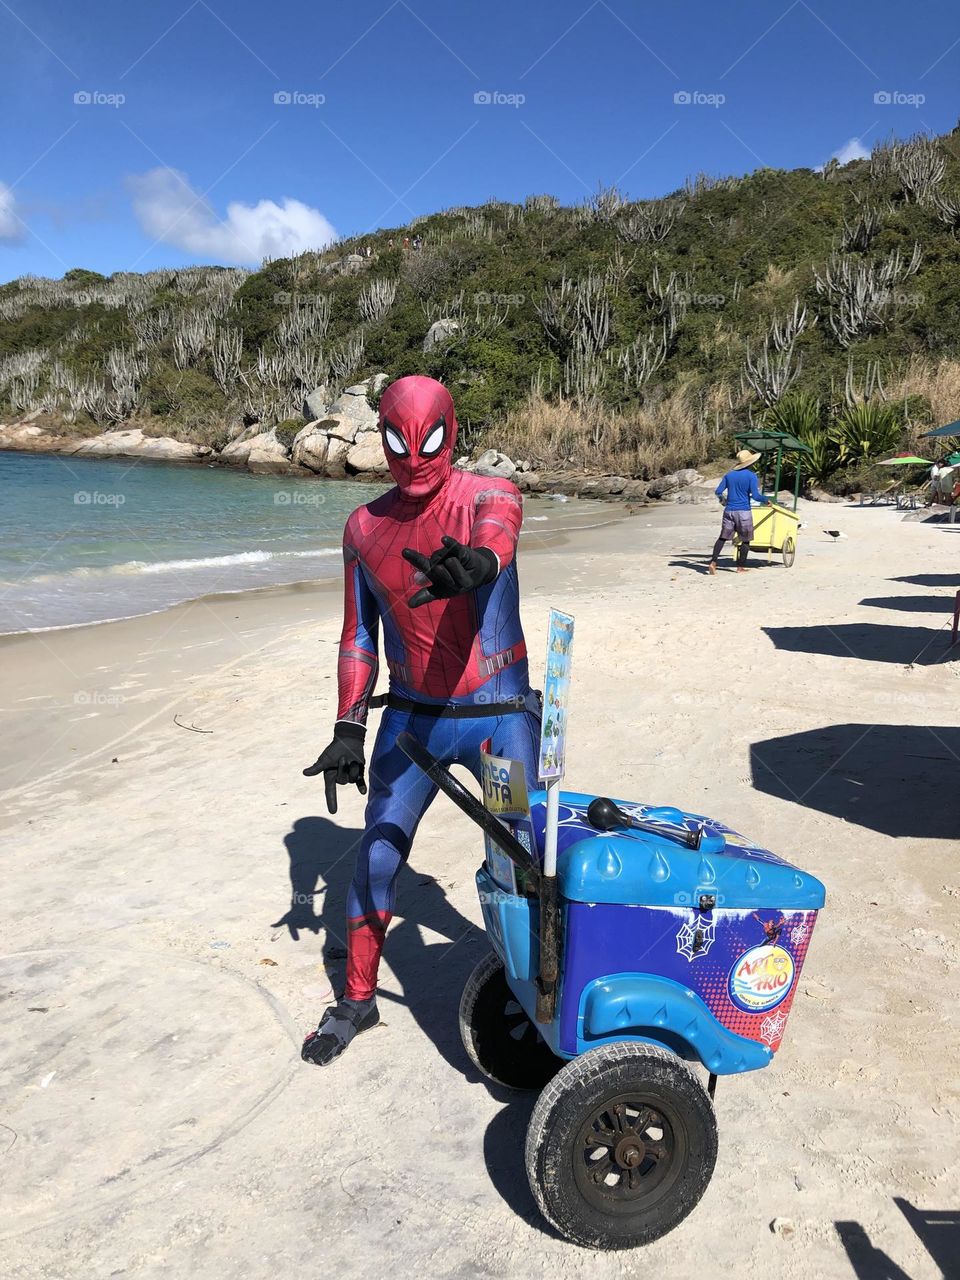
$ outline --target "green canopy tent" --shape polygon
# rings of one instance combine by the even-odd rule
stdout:
[[[779,493],[782,467],[784,455],[797,454],[793,461],[795,476],[793,502],[793,511],[797,510],[800,482],[801,456],[813,452],[810,448],[790,433],[757,429],[734,434],[735,442],[761,455],[761,489],[764,489],[769,470],[773,467],[774,473],[773,497]]]
[[[921,438],[947,438],[956,437],[960,438],[960,419],[922,434]]]

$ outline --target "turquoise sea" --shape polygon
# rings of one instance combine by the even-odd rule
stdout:
[[[84,459],[51,455],[0,452],[0,634],[45,629],[148,613],[208,594],[334,576],[340,573],[340,539],[347,514],[360,503],[369,501],[380,491],[368,485],[293,477],[261,477],[220,467],[188,466],[119,459]]]

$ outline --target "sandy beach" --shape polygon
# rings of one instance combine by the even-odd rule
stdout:
[[[703,571],[720,517],[712,504],[636,510],[570,502],[550,538],[529,523],[520,556],[525,622],[534,673],[540,670],[550,605],[577,617],[567,786],[710,813],[821,878],[828,889],[783,1046],[770,1069],[719,1080],[720,1160],[703,1202],[678,1230],[646,1250],[600,1257],[555,1237],[537,1213],[523,1170],[523,1134],[535,1097],[497,1093],[474,1073],[459,1042],[456,1009],[465,978],[486,949],[473,875],[482,855],[477,830],[441,797],[427,815],[402,880],[382,973],[380,1024],[328,1070],[301,1064],[298,1045],[342,979],[344,901],[363,812],[359,795],[344,795],[335,821],[326,815],[321,784],[300,774],[326,742],[334,712],[340,585],[311,584],[203,599],[146,618],[3,639],[3,999],[0,1224],[7,1278],[375,1276],[399,1259],[412,1276],[609,1275],[832,1277],[947,1274],[960,1171],[960,1099],[955,1068],[960,994],[960,883],[957,876],[960,648],[948,649],[960,527],[904,521],[894,510],[807,503],[795,567],[755,556],[751,574]]]

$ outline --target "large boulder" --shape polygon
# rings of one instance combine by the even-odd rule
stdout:
[[[329,399],[329,388],[325,385],[320,385],[307,394],[304,399],[303,410],[303,415],[307,422],[313,422],[324,417]]]
[[[62,448],[62,441],[60,437],[53,435],[43,428],[24,421],[10,424],[0,424],[0,449],[10,449],[31,452],[42,452]]]
[[[577,496],[584,497],[606,498],[621,495],[629,483],[628,478],[616,476],[601,476],[597,477],[587,477],[581,484]]]
[[[330,428],[330,433],[351,443],[356,439],[356,435],[360,432],[377,429],[379,424],[377,412],[370,406],[367,396],[369,383],[364,382],[347,388],[329,406],[325,414],[326,419],[336,419],[338,426]]]
[[[659,499],[674,497],[680,490],[703,482],[703,477],[695,468],[685,468],[671,474],[659,477],[650,482],[648,493],[650,497]]]
[[[361,432],[347,455],[345,461],[348,468],[354,472],[386,472],[389,468],[383,448],[380,430]]]
[[[275,432],[271,431],[257,436],[250,442],[250,451],[247,457],[247,468],[255,474],[290,474],[294,469],[290,462],[287,447],[276,437]]]
[[[245,465],[252,471],[263,474],[282,474],[290,471],[290,464],[286,448],[272,430],[261,432],[248,439],[238,439],[230,442],[221,451],[219,460],[231,465]]]
[[[516,474],[517,470],[516,464],[507,456],[494,449],[487,449],[477,460],[472,469],[474,473],[485,477],[512,480]]]
[[[323,473],[332,478],[344,478],[346,474],[346,460],[353,446],[349,443],[336,437],[329,437],[326,460]]]
[[[651,498],[662,499],[671,496],[678,492],[681,486],[675,473],[654,479],[649,485],[648,494]]]
[[[202,456],[199,446],[165,437],[146,436],[139,428],[105,432],[101,435],[81,441],[67,451],[79,456],[123,457],[148,458],[171,461],[194,461]]]
[[[431,325],[423,341],[423,353],[430,353],[437,347],[445,344],[459,332],[461,326],[457,320],[446,318],[435,321]]]
[[[324,474],[329,444],[329,439],[324,428],[324,420],[309,422],[295,437],[292,448],[291,460],[294,464],[308,469],[319,474]]]

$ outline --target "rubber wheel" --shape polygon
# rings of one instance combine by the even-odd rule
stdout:
[[[526,1136],[526,1168],[532,1192],[544,1216],[565,1238],[587,1247],[609,1250],[645,1245],[674,1229],[699,1202],[713,1173],[717,1154],[717,1129],[712,1104],[699,1079],[683,1061],[666,1049],[637,1042],[616,1042],[594,1049],[567,1063],[544,1089],[531,1116]]]
[[[784,566],[788,568],[792,566],[796,557],[796,545],[794,539],[788,536],[784,540],[782,547],[782,555]]]
[[[498,1084],[514,1090],[540,1090],[561,1066],[561,1061],[551,1051],[510,990],[502,963],[492,952],[475,967],[465,986],[459,1007],[459,1021],[462,1040],[470,1059],[483,1075]]]

